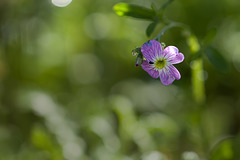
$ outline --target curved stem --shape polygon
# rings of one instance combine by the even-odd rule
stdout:
[[[163,5],[161,8],[164,9],[175,0],[170,0],[168,1],[164,4]]]
[[[219,139],[210,147],[208,155],[210,157],[212,153],[216,147],[217,146],[224,141],[228,139],[232,139],[236,136],[231,135],[227,135]]]
[[[160,43],[160,39],[162,35],[164,35],[165,32],[170,29],[175,27],[179,27],[184,29],[188,31],[190,31],[189,27],[186,25],[182,23],[170,21],[166,22],[168,23],[168,25],[164,27],[161,31],[154,39],[159,41]]]

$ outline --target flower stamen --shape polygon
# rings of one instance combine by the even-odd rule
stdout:
[[[164,59],[160,59],[155,62],[155,67],[159,69],[161,69],[165,67],[166,65],[166,60]]]

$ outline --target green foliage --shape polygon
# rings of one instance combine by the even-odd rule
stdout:
[[[154,23],[150,23],[147,28],[146,30],[146,34],[149,38],[150,37],[156,27],[158,23],[159,22],[152,22]]]
[[[149,21],[126,21],[115,16],[110,8],[115,5],[115,1],[105,0],[74,1],[66,7],[61,8],[54,6],[48,1],[34,1],[24,0],[18,1],[0,0],[0,134],[0,160],[60,160],[64,159],[77,160],[151,160],[156,159],[173,160],[177,159],[190,160],[204,159],[215,160],[240,160],[239,122],[240,108],[240,79],[239,75],[240,67],[239,29],[240,1],[211,1],[207,0],[187,1],[176,1],[169,6],[171,1],[154,1],[153,9],[144,8],[151,5],[151,1],[131,1],[137,5],[123,4],[119,6],[118,13],[126,16]],[[140,46],[147,41],[144,32],[148,25],[147,32],[148,36],[159,38],[168,46],[173,45],[178,47],[185,57],[185,61],[177,66],[182,76],[180,80],[167,87],[160,84],[159,79],[152,79],[139,67],[135,67],[134,56],[130,53],[131,49],[136,48],[133,52],[139,54],[141,50]],[[209,57],[209,61],[220,71],[228,71],[228,75],[218,72],[206,63],[205,55]],[[200,104],[195,102],[192,92],[194,86],[194,96],[205,103]],[[173,22],[170,19],[188,24],[189,28],[179,23]],[[232,137],[226,140],[221,137]],[[210,29],[217,26],[218,30]],[[205,100],[204,91],[207,95]]]
[[[222,54],[215,48],[208,46],[210,47],[205,48],[205,50],[204,50],[206,55],[208,59],[217,70],[221,72],[228,72],[230,68],[230,66],[228,62]]]
[[[122,16],[127,16],[145,20],[149,20],[152,21],[148,26],[146,30],[146,34],[149,38],[154,31],[158,23],[162,21],[163,19],[163,17],[164,9],[173,1],[171,0],[167,2],[160,8],[159,10],[153,2],[151,5],[151,9],[146,8],[136,5],[131,4],[123,3],[116,4],[113,8],[117,15]]]
[[[154,20],[155,18],[155,14],[153,10],[143,7],[136,5],[124,3],[119,3],[115,5],[114,6],[113,8],[117,15],[122,16],[126,16],[142,19],[150,20]]]
[[[165,8],[175,0],[169,0],[162,5],[162,9],[167,9]]]
[[[32,142],[34,145],[35,146],[40,148],[41,149],[51,151],[53,148],[53,144],[52,146],[51,138],[44,132],[45,131],[41,129],[36,127],[36,128],[33,129],[32,134],[32,138],[31,136]]]
[[[213,28],[209,30],[205,36],[203,40],[203,44],[206,45],[208,45],[212,42],[216,35],[217,31],[217,29],[215,28]]]
[[[31,135],[31,141],[34,147],[35,147],[45,152],[47,152],[50,156],[52,160],[59,160],[64,159],[61,153],[61,149],[59,147],[53,139],[49,133],[47,133],[47,131],[40,127],[36,127],[38,126],[34,127],[33,128]]]

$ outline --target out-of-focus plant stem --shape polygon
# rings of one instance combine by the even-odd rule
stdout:
[[[201,57],[200,57],[197,59],[192,61],[191,64],[192,80],[192,84],[193,96],[196,102],[200,105],[202,105],[205,101],[205,92],[204,81],[204,77],[203,62]],[[200,47],[199,43],[197,39],[194,35],[192,35],[188,38],[188,42],[190,49],[190,50],[192,54],[196,54],[200,51]]]
[[[193,61],[191,65],[192,69],[192,83],[193,95],[197,103],[202,104],[204,103],[205,99],[205,92],[204,83],[203,79],[204,79],[203,67],[203,63],[202,58],[200,58],[198,59]]]
[[[203,111],[204,111],[203,107],[205,100],[206,96],[205,93],[204,76],[203,61],[201,55],[200,57],[196,59],[191,62],[192,84],[192,89],[194,100],[195,98],[197,108],[196,109],[197,115],[199,115],[199,120],[198,118],[197,125],[198,125],[200,134],[202,138],[202,147],[204,155],[207,159],[208,155],[209,145],[204,128],[204,124],[202,123],[202,119]],[[200,52],[201,50],[200,44],[199,44],[198,40],[195,35],[191,34],[188,38],[187,41],[190,48],[190,51],[193,56],[194,56]]]

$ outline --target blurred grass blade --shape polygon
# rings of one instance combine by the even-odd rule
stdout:
[[[203,40],[204,45],[207,45],[211,43],[215,37],[216,36],[216,32],[217,32],[216,28],[213,28],[209,30]]]
[[[230,68],[229,63],[227,61],[221,54],[218,50],[212,47],[208,47],[205,49],[205,53],[210,62],[214,65],[217,70],[223,72],[228,72]]]
[[[124,3],[120,3],[116,4],[113,8],[117,15],[122,16],[126,16],[142,19],[150,20],[154,20],[155,16],[155,14],[153,10],[151,9],[146,8],[136,5]]]
[[[146,34],[149,38],[150,37],[156,27],[158,23],[159,22],[152,22],[154,23],[150,23],[146,30]]]

